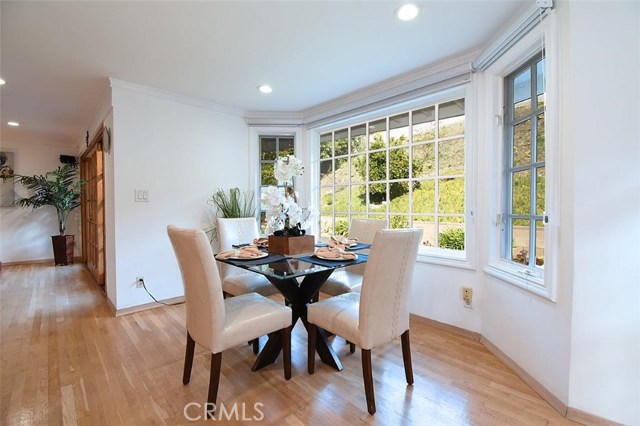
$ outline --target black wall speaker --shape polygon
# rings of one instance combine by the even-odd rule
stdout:
[[[77,162],[76,157],[67,155],[60,155],[60,162],[64,164],[77,164]]]

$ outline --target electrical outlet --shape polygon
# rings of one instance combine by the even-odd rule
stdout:
[[[472,309],[473,289],[470,287],[463,287],[462,290],[463,307],[467,308]]]
[[[143,288],[143,277],[137,277],[136,280],[136,288]]]

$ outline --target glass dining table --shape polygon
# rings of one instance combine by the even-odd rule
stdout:
[[[368,255],[359,253],[356,260],[327,260],[308,255],[302,255],[294,257],[288,257],[276,254],[271,254],[261,259],[241,260],[235,259],[217,260],[255,273],[263,275],[277,288],[284,297],[287,304],[292,310],[292,328],[300,320],[308,332],[310,325],[307,320],[307,307],[329,276],[338,268],[367,262]],[[274,333],[268,336],[268,340],[258,356],[252,367],[253,372],[275,362],[283,347],[282,337],[281,333]],[[316,344],[316,351],[323,362],[339,371],[343,369],[342,364],[327,338],[327,334],[319,328],[317,335]]]

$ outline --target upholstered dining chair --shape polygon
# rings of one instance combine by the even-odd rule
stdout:
[[[331,296],[335,296],[354,291],[360,291],[365,264],[361,264],[348,267],[333,273],[322,286],[320,292]],[[386,228],[387,224],[386,220],[382,219],[367,219],[353,218],[348,233],[348,238],[357,238],[358,242],[363,243],[372,244],[377,231]]]
[[[372,414],[376,413],[371,360],[371,350],[400,337],[402,344],[403,360],[407,384],[413,384],[409,334],[409,299],[414,266],[422,233],[422,229],[403,229],[401,230],[381,230],[377,232],[365,269],[361,292],[352,292],[329,298],[308,306],[309,335],[308,344],[308,373],[313,374],[315,367],[315,344],[317,327],[342,337],[361,348],[363,376],[368,412]]]
[[[230,298],[224,299],[218,269],[208,240],[203,230],[193,229],[184,229],[168,225],[167,231],[175,253],[182,276],[185,295],[187,340],[183,378],[183,384],[188,384],[190,380],[196,342],[212,353],[211,359],[210,378],[207,403],[216,404],[221,368],[222,351],[263,335],[278,332],[282,333],[284,373],[285,379],[291,379],[291,354],[290,350],[292,315],[291,309],[256,293],[249,293]],[[208,411],[208,415],[212,416],[215,406],[213,411]]]
[[[262,275],[250,272],[240,268],[225,264],[219,264],[223,291],[227,294],[234,296],[254,292],[264,296],[270,296],[279,293],[276,287],[272,284]],[[217,222],[218,238],[220,246],[220,251],[231,249],[233,245],[250,243],[259,236],[256,218],[218,218]]]

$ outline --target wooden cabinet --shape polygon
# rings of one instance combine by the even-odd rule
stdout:
[[[98,284],[104,288],[105,283],[104,228],[104,181],[103,170],[104,158],[102,146],[102,138],[100,135],[85,152],[81,158],[81,178],[88,182],[83,186],[82,201],[82,242],[83,258],[89,270]]]

